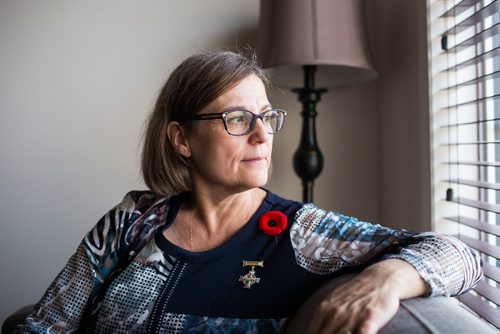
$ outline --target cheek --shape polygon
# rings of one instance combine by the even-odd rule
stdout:
[[[275,138],[271,136],[271,138],[269,140],[267,144],[269,153],[270,154],[272,153],[273,145],[273,138]]]
[[[273,139],[272,136],[266,144],[268,155],[268,159],[270,165],[272,157],[273,143]]]
[[[196,154],[198,159],[200,159],[204,156],[217,150],[217,149],[223,142],[224,134],[219,128],[215,122],[209,121],[200,122],[194,123],[188,140],[191,150]]]
[[[227,138],[227,134],[223,134],[216,137],[212,136],[204,138],[201,137],[192,143],[193,161],[199,166],[220,166],[231,165],[241,160],[242,147],[236,141],[232,141],[231,138]]]

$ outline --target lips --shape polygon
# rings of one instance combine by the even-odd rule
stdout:
[[[258,156],[260,157],[256,157],[245,159],[243,159],[242,162],[258,162],[265,161],[266,159],[266,157],[262,157]]]

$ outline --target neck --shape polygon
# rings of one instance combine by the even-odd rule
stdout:
[[[184,207],[185,213],[189,214],[195,223],[193,224],[194,228],[202,230],[209,237],[218,234],[239,230],[250,218],[258,208],[262,202],[266,194],[264,190],[257,188],[242,192],[224,196],[215,196],[201,192],[192,191],[190,199],[186,202]]]
[[[190,198],[183,203],[172,227],[168,229],[164,232],[165,237],[176,244],[192,251],[198,252],[212,249],[222,244],[229,239],[242,228],[256,211],[266,196],[266,191],[256,188],[243,192],[234,194],[230,196],[216,198],[200,192],[192,191]]]

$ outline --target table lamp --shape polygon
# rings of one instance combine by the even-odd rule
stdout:
[[[320,175],[323,167],[323,156],[317,144],[315,120],[317,114],[316,105],[320,100],[321,95],[331,88],[369,80],[377,75],[368,57],[368,50],[365,42],[364,17],[360,1],[356,0],[261,0],[258,35],[256,51],[259,59],[266,70],[275,86],[293,89],[302,105],[302,126],[300,144],[293,157],[294,170],[302,180],[303,202],[313,202],[314,179]]]

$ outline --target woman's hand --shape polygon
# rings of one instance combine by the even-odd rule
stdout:
[[[332,291],[318,306],[314,314],[307,333],[358,333],[367,334],[376,333],[393,318],[398,310],[400,300],[422,295],[428,293],[428,287],[414,268],[404,260],[390,259],[370,266],[349,282]]]

